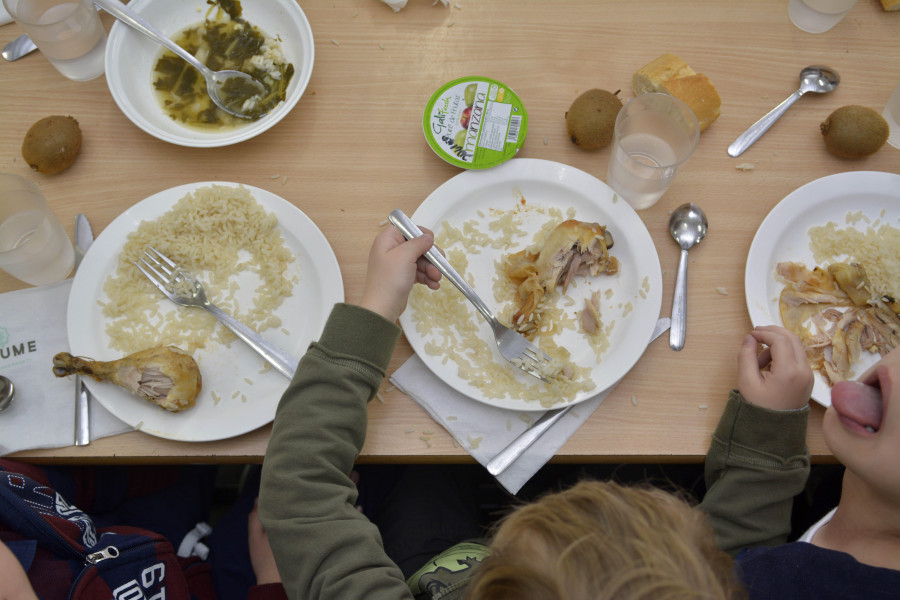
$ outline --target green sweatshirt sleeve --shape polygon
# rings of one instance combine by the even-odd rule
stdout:
[[[777,411],[758,407],[744,400],[737,390],[732,390],[726,407],[715,431],[705,464],[706,493],[700,506],[710,517],[720,548],[733,555],[747,546],[776,545],[786,542],[790,532],[793,498],[803,490],[809,474],[809,453],[805,443],[809,407],[796,411]]]
[[[269,540],[289,598],[296,600],[309,598],[346,599],[376,598],[388,600],[413,598],[398,567],[386,556],[378,529],[354,507],[358,492],[348,476],[365,440],[367,420],[366,405],[380,386],[400,332],[398,326],[361,307],[339,304],[333,309],[320,340],[310,345],[278,407],[262,473],[259,514]]]

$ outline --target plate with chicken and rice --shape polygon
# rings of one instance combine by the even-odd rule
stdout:
[[[176,306],[146,280],[133,264],[148,243],[192,272],[205,284],[211,301],[299,360],[311,341],[318,338],[334,303],[343,301],[343,286],[338,262],[326,238],[311,219],[287,200],[263,189],[226,182],[188,183],[159,192],[133,205],[105,228],[87,252],[73,280],[67,311],[67,330],[71,353],[107,362],[152,347],[174,345],[191,354],[199,367],[203,385],[191,407],[172,413],[111,383],[84,377],[85,383],[103,407],[124,422],[151,435],[181,441],[213,441],[241,435],[272,421],[278,402],[289,381],[201,308]]]
[[[435,231],[437,245],[501,320],[535,342],[554,359],[547,384],[509,365],[500,355],[487,323],[453,285],[442,285],[438,292],[416,285],[399,322],[415,353],[438,378],[460,393],[487,404],[513,410],[532,411],[581,402],[614,385],[633,367],[645,350],[659,315],[662,297],[661,269],[653,240],[637,213],[602,181],[578,169],[556,162],[534,159],[514,159],[490,170],[462,172],[435,189],[411,216],[415,223]]]
[[[773,208],[759,227],[749,250],[745,273],[745,294],[749,315],[754,326],[775,324],[793,330],[803,341],[814,375],[813,399],[825,406],[831,405],[830,387],[837,381],[856,378],[892,348],[900,344],[900,175],[880,172],[847,172],[820,178],[793,191]]]

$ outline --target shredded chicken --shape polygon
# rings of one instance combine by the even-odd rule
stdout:
[[[541,328],[542,304],[546,295],[560,288],[565,292],[575,276],[583,275],[614,274],[618,269],[618,260],[607,252],[613,245],[613,237],[603,225],[567,219],[553,230],[538,253],[526,250],[507,256],[505,270],[508,278],[517,286],[516,301],[518,308],[512,319],[513,328],[532,340]]]
[[[890,294],[874,290],[862,264],[856,263],[835,263],[824,269],[817,267],[811,270],[799,263],[787,262],[777,264],[776,273],[786,282],[780,297],[779,306],[784,326],[799,336],[804,344],[810,365],[823,376],[829,385],[853,377],[852,368],[864,351],[884,355],[900,344],[900,318],[894,307],[898,304]],[[807,327],[808,321],[814,329]]]

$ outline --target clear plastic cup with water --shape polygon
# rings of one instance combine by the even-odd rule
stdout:
[[[23,282],[33,285],[45,285],[64,280],[71,272],[76,261],[73,246],[67,234],[36,185],[28,179],[14,174],[0,173],[0,268]]]
[[[671,95],[660,93],[647,93],[630,99],[619,112],[616,119],[606,182],[635,209],[643,209],[654,205],[666,191],[680,168],[694,152],[699,140],[699,124],[695,115],[685,103]]]
[[[856,4],[857,0],[789,0],[788,11],[790,19],[795,26],[804,31],[811,33],[823,33],[834,27],[850,10]]]
[[[44,56],[67,78],[78,81],[91,80],[103,74],[106,33],[92,0],[2,0],[5,7],[13,18],[29,36]]]

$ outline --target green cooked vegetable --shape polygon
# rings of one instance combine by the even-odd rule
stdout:
[[[204,65],[215,71],[231,69],[246,73],[266,87],[266,93],[250,106],[244,107],[244,101],[253,96],[245,82],[235,78],[227,81],[223,87],[226,104],[250,115],[250,120],[258,120],[285,99],[288,87],[295,68],[272,50],[274,40],[267,45],[267,36],[256,27],[240,18],[241,8],[237,0],[208,0],[208,4],[222,8],[213,20],[209,15],[203,23],[187,28],[172,39],[194,56],[205,56]],[[173,120],[203,129],[244,125],[248,120],[230,115],[215,105],[209,97],[204,78],[181,58],[165,50],[156,62],[154,69],[153,86],[160,104]]]

